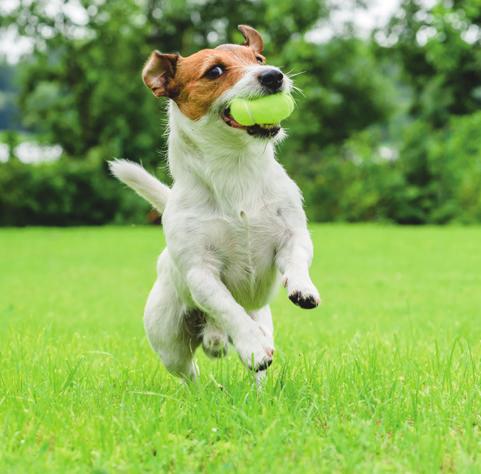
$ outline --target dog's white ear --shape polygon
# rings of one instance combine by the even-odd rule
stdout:
[[[250,47],[257,53],[262,53],[264,45],[263,40],[259,32],[258,32],[253,28],[247,25],[238,25],[238,29],[242,34],[245,40],[244,45]]]
[[[180,56],[177,54],[163,54],[156,50],[151,53],[151,54],[142,71],[142,78],[146,86],[150,88],[155,96],[159,97],[163,96],[168,97],[172,97],[174,94],[173,78],[174,78],[178,60]]]

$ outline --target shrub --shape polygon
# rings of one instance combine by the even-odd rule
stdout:
[[[61,159],[57,162],[32,165],[23,164],[15,159],[0,165],[0,225],[20,226],[29,225],[56,225],[61,226],[102,224],[112,222],[147,222],[148,205],[131,193],[124,192],[121,185],[109,175],[106,166],[91,158],[83,160],[71,160]]]
[[[481,127],[481,112],[466,116],[452,118],[446,131],[439,135],[439,139],[431,142],[428,157],[429,165],[436,184],[434,189],[435,201],[430,217],[430,221],[436,223],[454,222],[467,223],[481,223],[481,142],[479,138]]]
[[[380,140],[380,131],[371,129],[355,135],[340,147],[332,146],[321,152],[313,152],[298,157],[297,180],[304,194],[309,219],[316,221],[395,221],[400,213],[406,212],[405,182],[397,162],[382,155],[378,144]]]

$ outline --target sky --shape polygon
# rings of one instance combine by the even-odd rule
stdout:
[[[383,26],[399,6],[401,0],[368,0],[368,9],[356,8],[352,8],[352,0],[330,0],[335,7],[330,19],[322,23],[308,34],[309,39],[319,42],[325,41],[338,31],[342,30],[342,25],[349,21],[354,24],[360,35],[367,35],[376,27]],[[27,53],[30,49],[30,41],[26,38],[17,38],[13,30],[1,34],[0,39],[0,55],[6,55],[8,62],[16,62],[21,55]],[[10,10],[17,5],[18,0],[1,0],[0,4],[0,13]],[[82,15],[81,9],[72,2],[69,7],[68,14],[80,20]],[[58,0],[50,0],[49,5],[53,12],[58,11],[60,3]]]

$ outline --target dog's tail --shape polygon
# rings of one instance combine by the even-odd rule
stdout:
[[[145,199],[157,210],[162,214],[165,208],[170,192],[170,188],[162,183],[139,164],[123,159],[109,160],[109,167],[112,174],[118,179],[134,190],[136,193]]]

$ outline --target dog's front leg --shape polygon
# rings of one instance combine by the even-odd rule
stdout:
[[[195,303],[212,318],[226,331],[244,364],[250,369],[257,371],[265,370],[271,364],[274,350],[270,341],[263,333],[259,326],[235,300],[216,272],[204,266],[198,266],[190,269],[187,273],[187,283],[192,297]]]
[[[320,296],[309,275],[309,267],[312,259],[313,251],[312,242],[307,228],[296,228],[288,231],[276,255],[276,264],[282,275],[282,283],[287,289],[290,300],[297,305],[305,309],[310,309],[319,305],[320,301]]]

